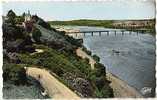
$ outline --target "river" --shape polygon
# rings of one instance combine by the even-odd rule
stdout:
[[[100,62],[104,64],[105,65],[107,70],[127,83],[135,88],[145,97],[153,97],[155,94],[155,87],[156,83],[155,78],[155,37],[149,34],[145,34],[139,33],[138,35],[134,32],[131,33],[133,34],[129,34],[129,32],[127,32],[123,35],[121,34],[120,29],[111,29],[96,27],[78,26],[74,26],[76,27],[69,27],[73,29],[78,29],[81,31],[86,31],[107,30],[114,30],[119,31],[115,36],[114,32],[112,32],[108,35],[104,33],[100,36],[98,34],[94,34],[93,38],[90,33],[85,35],[87,36],[83,37],[82,35],[83,39],[83,43],[88,49],[92,51],[92,54],[97,54],[100,58]],[[112,51],[117,51],[120,53],[116,53]],[[142,90],[144,91],[146,92],[142,93]],[[148,89],[143,89],[146,88]]]

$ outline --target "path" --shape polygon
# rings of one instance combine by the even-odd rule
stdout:
[[[83,48],[78,48],[76,51],[77,56],[82,57],[84,60],[84,58],[88,58],[89,60],[89,64],[91,65],[91,69],[94,69],[94,66],[96,62],[94,59],[85,52],[81,49]]]
[[[51,98],[56,99],[79,99],[79,97],[72,91],[63,84],[60,82],[47,71],[48,70],[32,67],[27,67],[26,73],[27,75],[32,77],[39,81],[42,86],[46,91]],[[39,77],[40,74],[40,79]]]
[[[34,52],[29,55],[33,55],[39,53],[43,53],[45,51],[42,49],[35,49],[35,52]]]

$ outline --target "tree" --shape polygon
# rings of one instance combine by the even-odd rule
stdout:
[[[25,17],[26,13],[25,15],[25,11],[22,15],[22,17]]]
[[[9,10],[7,16],[7,17],[12,18],[14,19],[16,16],[16,14],[11,10]]]
[[[13,26],[15,24],[15,20],[16,14],[11,10],[9,10],[7,15],[8,19],[8,22],[12,24]]]
[[[98,62],[100,61],[100,58],[96,55],[94,55],[92,56],[95,61]]]
[[[22,65],[11,63],[9,63],[5,61],[4,63],[3,61],[3,77],[4,81],[10,81],[17,85],[24,84],[26,84],[27,81],[26,72],[24,68],[24,65],[20,64]]]

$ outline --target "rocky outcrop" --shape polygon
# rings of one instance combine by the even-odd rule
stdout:
[[[69,50],[73,50],[74,46],[66,40],[63,36],[56,32],[52,30],[49,30],[41,26],[42,25],[35,24],[35,27],[39,29],[42,34],[41,38],[40,36],[40,40],[42,43],[46,43],[49,47],[51,47],[55,49],[64,49],[68,51]]]

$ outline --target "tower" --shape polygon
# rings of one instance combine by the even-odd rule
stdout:
[[[31,19],[31,15],[29,10],[28,9],[28,13],[25,14],[25,22],[32,20]]]

